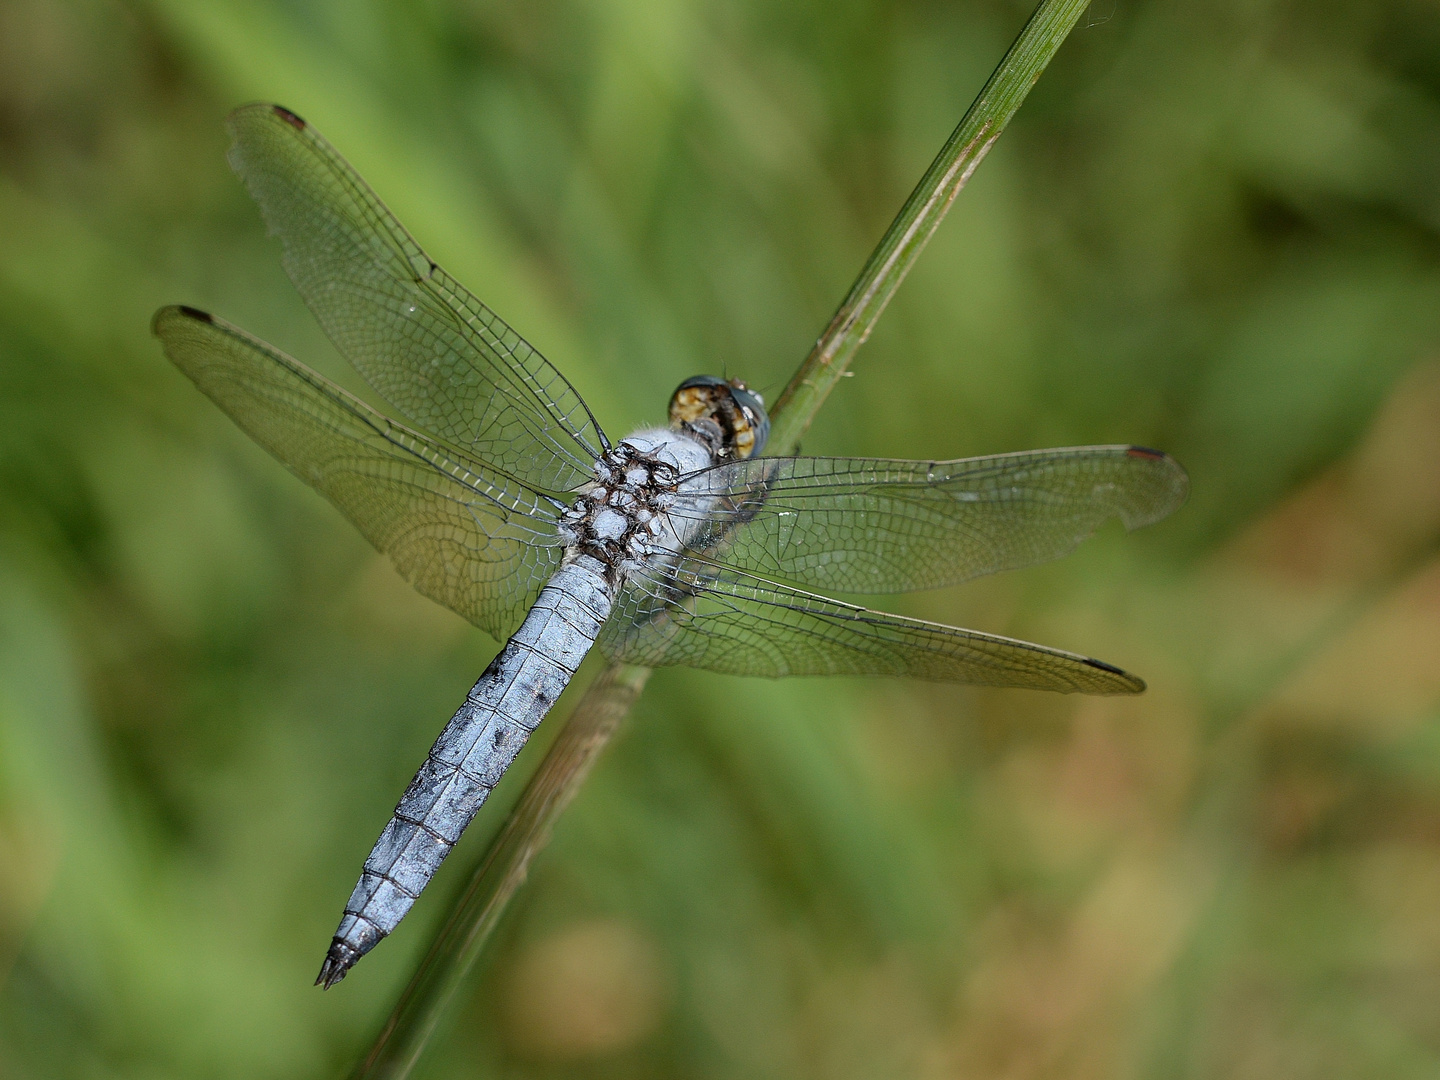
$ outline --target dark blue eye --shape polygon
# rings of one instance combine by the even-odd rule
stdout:
[[[677,387],[676,392],[697,387],[720,387],[730,385],[722,378],[710,375],[699,375],[688,378]]]
[[[743,385],[732,382],[729,387],[738,406],[748,414],[753,431],[754,443],[748,456],[757,456],[762,453],[770,431],[770,421],[761,396]]]

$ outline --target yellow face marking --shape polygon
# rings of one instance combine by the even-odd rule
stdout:
[[[672,424],[697,421],[712,412],[715,387],[698,386],[678,390],[672,399],[669,412]]]

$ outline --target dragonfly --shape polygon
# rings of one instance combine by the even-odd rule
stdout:
[[[229,159],[283,247],[283,265],[312,313],[355,370],[403,419],[392,419],[310,368],[219,317],[184,305],[159,309],[152,326],[170,360],[262,447],[337,507],[415,588],[505,643],[441,732],[366,859],[315,981],[327,989],[398,925],[595,644],[612,660],[647,666],[684,665],[741,676],[882,675],[1087,694],[1137,694],[1144,681],[1104,661],[1019,640],[885,613],[829,598],[823,592],[875,594],[934,588],[1063,556],[1113,516],[1130,530],[1165,517],[1184,501],[1189,483],[1183,467],[1163,452],[1130,445],[1073,447],[943,461],[763,455],[770,422],[761,396],[738,381],[703,375],[683,381],[670,400],[667,422],[612,440],[560,370],[428,257],[358,174],[308,122],[281,106],[257,103],[231,113]]]

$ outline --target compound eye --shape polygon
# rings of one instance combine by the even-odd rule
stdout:
[[[751,390],[738,380],[733,380],[729,385],[734,400],[748,424],[749,438],[742,440],[737,438],[736,456],[741,458],[757,456],[762,452],[767,441],[770,428],[770,421],[761,395]],[[737,444],[742,441],[749,444],[743,447]]]

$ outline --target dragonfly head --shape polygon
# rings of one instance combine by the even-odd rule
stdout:
[[[669,408],[671,427],[689,429],[713,444],[717,458],[742,459],[758,455],[762,451],[769,432],[769,420],[762,398],[738,379],[726,380],[713,376],[695,376],[681,383],[672,397]]]

